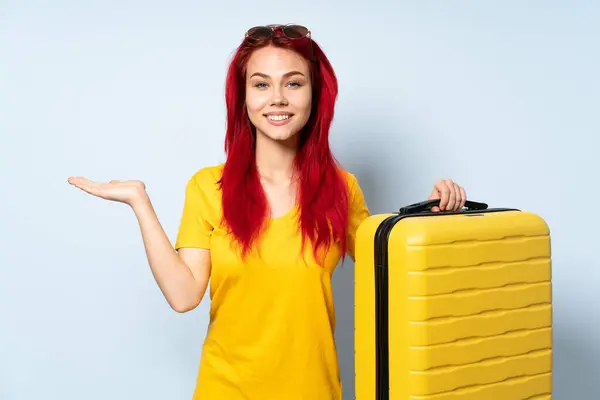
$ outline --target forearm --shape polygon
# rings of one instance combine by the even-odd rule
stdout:
[[[193,304],[198,304],[201,291],[200,285],[195,279],[190,269],[183,261],[173,247],[160,223],[149,198],[145,197],[137,203],[131,204],[140,227],[147,258],[153,275],[160,289],[171,307],[176,310],[186,310]]]

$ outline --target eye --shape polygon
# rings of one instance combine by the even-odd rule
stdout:
[[[296,81],[291,81],[293,82],[289,82],[288,85],[294,88],[302,86],[301,85],[300,83]]]
[[[266,88],[267,84],[264,82],[258,82],[253,86],[260,89]]]

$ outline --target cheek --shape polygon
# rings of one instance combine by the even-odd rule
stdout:
[[[264,109],[268,102],[268,96],[260,94],[248,93],[246,96],[246,105],[248,113],[251,118],[257,118],[261,116]]]
[[[312,100],[311,93],[309,92],[307,93],[303,93],[295,99],[294,103],[295,107],[297,113],[301,113],[304,120],[306,120],[310,117],[312,105]]]

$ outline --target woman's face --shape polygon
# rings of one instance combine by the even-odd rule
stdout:
[[[254,52],[248,61],[246,79],[246,106],[251,123],[256,127],[257,135],[264,135],[272,140],[281,141],[293,140],[297,133],[304,127],[310,116],[312,104],[312,88],[310,77],[309,64],[303,57],[291,50],[268,46]]]

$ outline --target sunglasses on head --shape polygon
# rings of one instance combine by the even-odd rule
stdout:
[[[246,37],[254,38],[271,37],[276,31],[280,31],[286,38],[291,39],[297,39],[308,38],[310,37],[310,33],[309,29],[301,25],[291,24],[287,24],[285,25],[275,25],[257,26],[250,29],[246,32]]]

